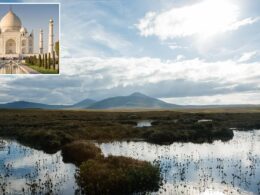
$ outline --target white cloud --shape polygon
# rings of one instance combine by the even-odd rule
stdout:
[[[171,39],[181,37],[186,37],[194,35],[198,35],[203,38],[210,37],[219,34],[227,32],[236,30],[242,26],[248,25],[254,23],[260,19],[258,18],[249,18],[239,19],[241,11],[239,5],[231,0],[204,0],[192,5],[188,5],[183,7],[173,8],[167,11],[163,11],[159,13],[153,12],[148,12],[144,18],[140,19],[138,24],[136,25],[139,30],[141,35],[146,37],[153,35],[158,36],[162,40]]]
[[[260,87],[260,76],[259,62],[239,62],[232,60],[210,62],[196,58],[192,59],[183,59],[180,55],[179,60],[175,59],[166,61],[156,58],[142,57],[144,58],[118,58],[114,57],[106,58],[93,57],[75,58],[62,58],[63,68],[60,77],[55,77],[37,76],[37,83],[33,82],[36,76],[29,75],[23,76],[16,76],[15,78],[5,77],[0,78],[1,87],[0,92],[3,96],[0,95],[0,102],[4,102],[18,100],[24,100],[45,103],[51,103],[68,104],[76,102],[89,97],[99,99],[115,95],[127,95],[137,90],[143,92],[155,97],[179,97],[224,94],[234,92],[240,92],[257,91]]]
[[[168,47],[173,50],[178,49],[186,49],[189,47],[182,46],[175,43],[171,43],[167,45],[169,46]]]
[[[244,93],[239,93],[223,94],[211,96],[200,96],[188,97],[168,98],[160,98],[164,101],[171,103],[183,105],[214,105],[223,104],[221,105],[230,104],[260,104],[260,93],[254,92],[242,92]]]
[[[89,36],[91,37],[91,39],[99,43],[100,44],[104,45],[110,48],[118,51],[124,48],[132,46],[131,45],[131,43],[124,39],[119,35],[117,34],[113,34],[108,32],[100,25],[96,25],[96,26],[91,32]]]
[[[254,57],[257,53],[257,51],[252,51],[254,52],[249,52],[243,53],[241,57],[238,59],[238,62],[244,62],[248,61]]]
[[[89,75],[94,79],[100,79],[109,78],[111,79],[110,83],[116,86],[120,84],[127,85],[132,85],[139,82],[140,84],[148,82],[155,83],[164,80],[173,79],[180,79],[196,81],[210,81],[214,80],[220,82],[247,82],[249,78],[260,76],[259,62],[245,63],[241,63],[231,60],[212,62],[208,62],[197,58],[184,60],[181,56],[178,59],[182,61],[170,60],[164,61],[160,59],[156,58],[142,57],[144,58],[99,58],[95,57],[75,58],[69,58],[63,61],[65,68],[62,74],[73,75]]]
[[[181,60],[185,59],[185,56],[181,55],[178,55],[176,58],[177,61],[181,61]]]
[[[179,7],[175,7],[169,10],[149,12],[140,20],[137,26],[142,36],[156,36],[165,41],[143,40],[139,43],[134,30],[125,31],[127,26],[133,23],[142,10],[147,8],[148,3],[135,12],[129,10],[130,15],[126,13],[121,15],[112,13],[117,8],[124,10],[128,4],[117,3],[113,4],[103,2],[98,4],[94,1],[85,2],[85,0],[71,1],[62,0],[62,19],[61,56],[61,75],[57,77],[37,76],[11,77],[1,77],[0,101],[26,100],[47,103],[71,103],[86,98],[91,94],[95,99],[97,91],[102,92],[103,97],[118,95],[124,91],[126,95],[131,89],[147,90],[148,86],[154,85],[153,95],[159,97],[172,97],[170,91],[168,96],[161,96],[162,87],[160,81],[168,81],[167,86],[171,87],[176,84],[175,80],[189,81],[175,88],[179,88],[180,96],[185,94],[181,92],[190,91],[189,96],[216,94],[210,92],[212,85],[226,88],[243,84],[259,87],[260,79],[260,62],[248,61],[254,57],[253,52],[244,53],[240,59],[228,60],[219,60],[230,58],[246,51],[257,50],[252,48],[252,42],[238,41],[234,35],[235,43],[219,35],[218,40],[226,41],[227,45],[222,45],[223,42],[214,40],[216,47],[223,46],[224,51],[220,53],[217,47],[214,52],[208,53],[207,59],[217,60],[213,63],[199,58],[189,59],[198,54],[193,50],[197,43],[203,50],[209,48],[211,43],[201,44],[201,39],[218,34],[237,30],[241,27],[255,23],[260,19],[249,16],[242,17],[244,14],[239,0],[203,0],[189,1],[185,3],[177,3]],[[198,93],[198,85],[207,81],[209,85],[199,88],[204,92]],[[257,40],[257,33],[255,37],[249,32],[243,38],[253,37]],[[182,54],[177,51],[171,51],[167,49],[185,49]],[[134,57],[121,57],[133,55],[134,49],[140,58]],[[196,88],[192,86],[187,90],[187,86],[189,82],[195,83]],[[141,56],[154,56],[155,52],[163,59]],[[184,36],[188,39],[177,40],[168,40]],[[191,41],[194,37],[198,38],[194,45]],[[153,5],[154,11],[161,7]],[[166,48],[165,50],[157,44],[163,44]],[[155,50],[156,46],[163,50]],[[117,19],[121,22],[111,22]],[[251,47],[244,47],[247,43]],[[33,81],[37,77],[37,83]],[[80,58],[69,58],[71,56]],[[221,89],[217,92],[222,93]],[[247,87],[244,91],[249,90]]]

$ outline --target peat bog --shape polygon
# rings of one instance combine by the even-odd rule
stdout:
[[[55,110],[51,111],[41,110],[0,110],[0,136],[6,138],[13,138],[24,144],[36,149],[40,149],[51,154],[61,150],[64,162],[73,162],[79,167],[76,176],[78,184],[82,188],[82,193],[92,194],[129,194],[137,192],[155,191],[159,189],[161,180],[159,167],[154,163],[133,159],[129,157],[117,156],[111,156],[105,157],[100,150],[93,142],[102,143],[106,143],[116,141],[144,141],[155,144],[164,145],[168,145],[176,142],[211,143],[216,140],[227,141],[232,139],[234,135],[232,128],[239,130],[256,129],[260,127],[260,113],[256,112],[240,113],[227,112],[223,113],[215,112],[193,112],[155,111],[132,112],[114,111],[75,111]],[[146,121],[152,121],[150,126],[137,127],[138,121]],[[121,188],[121,185],[128,186],[125,190]]]

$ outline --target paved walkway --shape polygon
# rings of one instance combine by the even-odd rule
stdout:
[[[0,74],[40,74],[40,73],[21,63],[21,61],[17,60],[4,60],[0,61]]]

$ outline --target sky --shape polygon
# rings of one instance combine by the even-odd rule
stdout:
[[[48,52],[48,43],[49,21],[51,17],[54,21],[54,41],[58,41],[59,39],[59,4],[0,4],[0,18],[1,20],[10,9],[11,8],[14,13],[19,17],[22,23],[22,26],[26,28],[28,32],[29,33],[34,32],[35,39],[34,40],[34,52],[38,52],[39,50],[39,35],[40,29],[42,29],[44,34],[44,50]],[[2,2],[4,1],[0,1],[0,3]]]
[[[137,91],[168,102],[178,104],[260,104],[260,0],[142,0],[76,0],[57,0],[61,5],[61,60],[60,75],[37,75],[1,76],[0,103],[21,100],[53,104],[71,104],[87,98],[98,100],[113,96],[128,95]]]

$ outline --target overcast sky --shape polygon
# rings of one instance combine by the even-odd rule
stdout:
[[[52,2],[61,2],[61,74],[57,76],[36,75],[18,76],[1,76],[0,102],[5,102],[17,100],[22,100],[55,104],[69,104],[88,98],[99,100],[107,97],[130,94],[136,91],[170,102],[180,104],[260,104],[260,0],[254,0],[130,0],[65,0]]]
[[[11,8],[15,14],[19,17],[22,23],[22,26],[26,28],[28,32],[29,33],[34,32],[35,39],[34,40],[34,52],[38,52],[39,50],[39,35],[40,29],[43,29],[44,39],[44,50],[48,52],[48,40],[49,22],[50,18],[52,18],[54,22],[54,41],[57,41],[59,38],[59,4],[1,4],[0,7],[0,19],[5,16],[5,15],[10,9]]]

